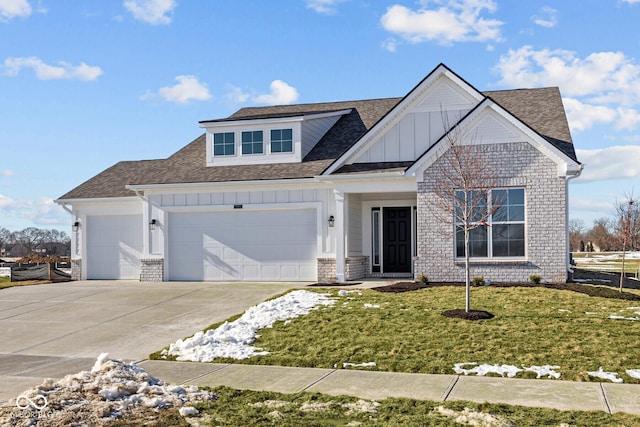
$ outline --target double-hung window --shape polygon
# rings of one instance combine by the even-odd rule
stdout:
[[[226,132],[224,133],[214,133],[213,138],[213,150],[214,156],[231,156],[235,154],[235,149],[234,132]]]
[[[242,131],[242,155],[251,154],[263,154],[263,131]]]
[[[292,129],[274,129],[270,131],[271,141],[271,153],[288,153],[293,152],[292,135]]]
[[[525,257],[525,190],[521,188],[508,188],[506,189],[495,189],[485,193],[473,192],[466,199],[474,201],[470,214],[470,222],[477,226],[469,231],[469,256],[477,258],[494,258]],[[456,257],[464,257],[464,229],[462,223],[459,219],[460,208],[456,208]],[[464,206],[464,192],[456,190],[456,206]]]

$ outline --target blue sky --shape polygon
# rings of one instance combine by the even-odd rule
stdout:
[[[0,0],[0,227],[16,230],[31,226],[70,231],[70,215],[52,201],[120,160],[165,158],[202,133],[197,121],[225,117],[244,106],[379,98],[403,96],[441,61],[480,90],[560,86],[579,159],[587,165],[582,177],[570,185],[570,218],[582,219],[588,227],[594,219],[612,214],[612,204],[634,189],[640,195],[640,0],[566,0],[560,1],[440,0],[436,1],[366,0],[190,1],[182,0]]]

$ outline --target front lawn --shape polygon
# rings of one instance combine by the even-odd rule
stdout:
[[[339,296],[336,289],[314,290],[331,293],[336,299],[335,306],[318,309],[290,322],[277,322],[273,328],[262,329],[254,345],[269,351],[269,355],[253,357],[242,361],[216,358],[215,362],[225,362],[325,368],[342,367],[343,363],[377,363],[372,369],[385,371],[453,374],[454,364],[468,362],[517,365],[558,365],[562,380],[592,381],[586,372],[602,369],[615,372],[628,383],[640,383],[625,373],[626,369],[640,369],[640,354],[637,350],[639,321],[609,319],[611,315],[632,318],[640,317],[640,302],[598,297],[572,291],[535,287],[477,287],[472,289],[472,308],[490,311],[496,318],[474,322],[445,317],[440,314],[446,310],[464,307],[464,288],[457,286],[434,286],[424,289],[402,293],[382,293],[370,290]],[[521,377],[536,377],[532,372],[517,374]]]
[[[0,277],[0,289],[11,288],[9,287],[32,285],[43,284],[52,283],[49,281],[29,281],[15,282],[11,282],[9,277]]]

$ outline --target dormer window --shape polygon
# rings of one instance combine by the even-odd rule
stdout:
[[[271,132],[271,153],[288,153],[293,152],[293,136],[292,129],[272,129]]]
[[[226,132],[224,133],[214,133],[213,144],[213,148],[214,156],[233,156],[235,153],[235,140],[233,132]]]
[[[263,146],[263,131],[243,131],[242,134],[242,155],[257,154],[263,154],[264,151]]]

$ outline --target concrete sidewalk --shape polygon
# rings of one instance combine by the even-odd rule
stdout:
[[[552,380],[539,380],[487,377],[472,377],[449,375],[412,374],[357,370],[283,367],[278,366],[174,362],[145,360],[137,364],[152,375],[171,383],[204,386],[217,386],[222,385],[240,389],[259,390],[292,393],[304,391],[338,395],[349,395],[374,400],[380,400],[390,397],[399,397],[438,401],[462,400],[550,408],[562,410],[603,411],[610,413],[621,412],[640,415],[640,385],[634,384],[593,383]]]

